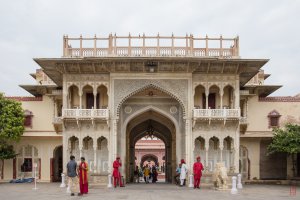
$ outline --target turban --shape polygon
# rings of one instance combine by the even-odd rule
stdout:
[[[181,159],[181,163],[185,163],[185,160],[183,159]]]

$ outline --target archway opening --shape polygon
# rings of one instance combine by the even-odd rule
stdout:
[[[150,168],[151,173],[150,177],[150,181],[155,182],[157,178],[158,183],[159,182],[165,182],[165,156],[166,150],[164,141],[152,135],[146,135],[146,136],[138,140],[135,145],[135,166],[139,168],[140,176],[141,179],[142,177],[143,172],[146,167]]]
[[[52,170],[51,175],[51,181],[54,182],[60,182],[61,180],[61,173],[63,172],[63,168],[62,151],[62,145],[57,147],[56,147],[53,152],[53,157],[51,163],[52,166],[51,167]]]
[[[137,116],[130,121],[127,126],[127,143],[126,162],[130,164],[126,166],[126,176],[127,182],[134,182],[134,168],[135,170],[138,161],[140,166],[143,158],[138,157],[138,153],[137,146],[142,143],[137,141],[142,141],[144,147],[147,146],[146,150],[150,151],[149,147],[153,148],[155,146],[161,150],[153,150],[152,156],[144,157],[145,161],[153,161],[153,163],[157,162],[159,169],[157,168],[161,176],[158,176],[161,182],[172,182],[172,177],[174,176],[176,165],[176,134],[175,127],[173,123],[170,119],[155,111],[151,109]],[[152,144],[157,143],[156,146]],[[140,161],[139,163],[138,158]]]

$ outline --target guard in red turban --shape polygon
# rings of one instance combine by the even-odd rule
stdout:
[[[200,189],[200,182],[202,174],[203,168],[204,170],[202,163],[201,164],[201,159],[199,155],[196,159],[198,160],[194,163],[193,167],[194,181],[194,189],[196,188]]]
[[[124,187],[122,181],[121,173],[119,171],[119,167],[123,166],[122,165],[119,155],[113,163],[113,171],[114,185],[115,189],[118,183],[120,187]]]

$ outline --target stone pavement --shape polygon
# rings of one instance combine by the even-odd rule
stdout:
[[[208,187],[201,188],[200,190],[196,190],[186,187],[179,187],[174,185],[161,183],[155,184],[129,184],[124,188],[110,189],[103,187],[95,186],[91,188],[89,194],[80,197],[76,196],[72,197],[66,193],[66,188],[60,188],[58,183],[37,183],[38,190],[33,190],[34,185],[31,183],[14,184],[4,183],[0,183],[0,200],[37,200],[60,199],[79,199],[90,200],[95,199],[99,200],[103,199],[108,200],[124,199],[135,200],[188,200],[201,199],[210,200],[215,199],[219,200],[240,199],[253,199],[258,200],[262,199],[266,200],[293,199],[300,199],[300,189],[298,186],[296,196],[290,196],[290,186],[274,185],[244,185],[244,189],[240,190],[237,195],[231,195],[230,190],[226,191],[217,191],[213,190]]]

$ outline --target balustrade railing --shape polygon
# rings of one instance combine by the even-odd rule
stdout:
[[[53,124],[61,124],[62,122],[62,117],[53,117]]]
[[[78,38],[73,38],[66,36],[63,37],[63,57],[111,57],[115,56],[124,57],[170,57],[174,56],[185,57],[215,57],[234,58],[239,57],[239,37],[231,38],[224,38],[221,36],[217,38],[203,37],[194,37],[193,35],[179,36],[144,36],[146,35],[138,36],[119,36],[110,34],[108,37],[98,37],[84,38],[81,36]],[[89,47],[85,46],[85,42],[92,43]],[[166,44],[169,43],[169,46],[160,46],[160,44]],[[133,41],[135,45],[132,45]]]
[[[109,115],[109,110],[107,109],[63,109],[63,118],[71,118],[88,119],[93,119],[97,118],[102,119],[100,118],[107,119],[108,119]]]
[[[196,118],[239,118],[240,116],[240,109],[194,109],[193,112],[193,117]]]

